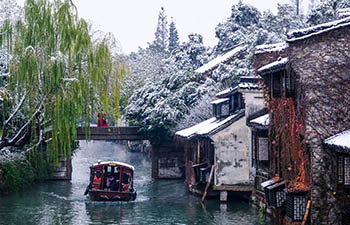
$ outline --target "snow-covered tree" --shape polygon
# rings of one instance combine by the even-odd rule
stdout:
[[[161,9],[159,13],[158,20],[157,28],[155,34],[155,44],[159,46],[164,50],[167,50],[169,40],[169,36],[167,24],[167,17],[165,11],[165,10],[162,6]]]
[[[216,94],[218,90],[217,83],[213,80],[209,78],[205,81],[205,82],[201,88],[204,90],[206,90],[204,95],[199,98],[196,102],[193,107],[190,108],[188,114],[187,114],[178,122],[175,130],[179,130],[187,128],[204,121],[212,117],[213,117],[212,105],[211,102],[216,99],[215,94]]]
[[[159,47],[152,43],[145,48],[141,48],[136,52],[131,53],[127,58],[127,63],[130,70],[129,76],[125,77],[123,81],[123,86],[121,98],[121,105],[123,108],[128,104],[128,100],[131,96],[135,90],[145,85],[148,79],[152,82],[156,81],[160,75],[163,66],[168,55],[163,51],[159,50]]]
[[[219,23],[215,29],[216,37],[220,40],[215,48],[215,55],[221,54],[231,49],[247,40],[247,36],[246,36],[248,32],[246,28],[253,25],[258,23],[261,16],[259,11],[255,7],[242,3],[241,1],[236,5],[232,5],[232,11],[231,16],[226,19],[226,21]]]
[[[189,108],[196,104],[196,103],[201,96],[207,93],[209,87],[204,84],[202,78],[199,74],[195,74],[193,71],[206,62],[207,54],[207,49],[203,44],[201,35],[193,34],[189,36],[189,41],[183,43],[167,58],[163,58],[163,63],[155,76],[148,72],[146,67],[144,72],[149,75],[144,77],[142,86],[135,90],[128,101],[128,105],[125,110],[126,117],[132,124],[141,126],[143,131],[147,132],[153,144],[155,144],[165,135],[173,135],[174,129],[181,119],[189,112]],[[136,64],[136,69],[140,66]],[[131,67],[131,71],[136,71]]]
[[[337,11],[342,8],[345,8],[350,7],[350,1],[348,0],[322,0],[312,9],[311,10],[307,18],[307,22],[311,25],[315,25],[323,23],[332,21],[337,19]]]
[[[0,24],[2,24],[6,21],[8,21],[13,24],[14,24],[19,20],[22,18],[23,12],[21,7],[17,4],[16,0],[0,0]]]
[[[7,52],[10,56],[9,67],[2,75],[1,79],[6,86],[2,86],[5,90],[1,103],[2,117],[0,117],[1,134],[0,139],[0,156],[10,146],[16,147],[22,152],[33,152],[44,144],[50,145],[47,154],[52,161],[57,161],[58,154],[65,154],[69,155],[76,132],[77,123],[82,121],[87,125],[96,112],[99,104],[104,110],[116,115],[119,108],[119,92],[121,78],[126,71],[122,62],[115,61],[110,50],[111,37],[107,36],[99,40],[92,41],[88,24],[77,16],[76,9],[70,1],[26,0],[23,21],[19,21],[15,26],[8,22],[3,23],[0,32],[0,45],[6,47]],[[50,131],[49,136],[45,131]]]
[[[168,45],[169,52],[173,52],[172,51],[179,47],[179,41],[178,32],[175,25],[174,21],[172,21],[169,26],[169,47]]]

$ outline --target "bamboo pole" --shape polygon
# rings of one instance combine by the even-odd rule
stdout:
[[[306,209],[304,217],[301,225],[305,225],[307,221],[308,216],[310,208],[311,202],[312,201],[308,200]]]
[[[215,167],[215,165],[213,165],[211,169],[208,181],[206,186],[205,189],[204,193],[202,197],[202,203],[203,203],[206,197],[208,188],[209,188],[211,182]]]

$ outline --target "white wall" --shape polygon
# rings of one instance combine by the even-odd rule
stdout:
[[[247,91],[242,91],[244,99],[245,99],[245,109],[246,117],[247,117],[264,108],[265,106],[265,100],[263,96],[263,92],[261,91],[253,91],[245,90]],[[252,163],[252,139],[251,130],[249,127],[247,134],[248,139],[249,159],[249,164],[250,178],[252,182],[254,177],[256,172],[255,170],[256,169],[251,167]]]
[[[214,141],[215,155],[215,166],[216,164],[214,180],[215,185],[226,185],[245,184],[249,183],[249,166],[248,141],[247,132],[248,134],[248,128],[246,125],[246,119],[247,118],[243,117],[232,124],[214,135],[210,137]]]

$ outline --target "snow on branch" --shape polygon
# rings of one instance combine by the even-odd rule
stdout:
[[[33,118],[38,114],[39,114],[42,108],[44,101],[43,99],[35,112],[34,112],[30,118],[20,129],[15,136],[16,137],[14,137],[9,141],[10,145],[14,145],[19,139],[19,138],[22,133],[30,124]]]
[[[2,135],[1,140],[4,140],[5,136],[7,133],[7,128],[9,123],[19,111],[25,101],[27,94],[26,92],[22,97],[20,101],[17,106],[13,112],[5,122],[4,122],[2,130],[3,130],[3,134]]]

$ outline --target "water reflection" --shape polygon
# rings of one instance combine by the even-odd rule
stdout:
[[[151,180],[151,161],[141,153],[128,153],[123,145],[110,142],[80,142],[80,149],[73,158],[73,173],[71,182],[49,182],[36,185],[20,193],[0,198],[0,224],[109,224],[143,224],[147,225],[156,224],[216,224],[220,225],[229,224],[237,224],[241,225],[250,224],[270,224],[259,219],[258,212],[245,202],[240,201],[221,206],[216,200],[207,200],[205,205],[201,204],[199,197],[187,194],[182,180]],[[138,194],[135,202],[91,202],[83,194],[89,180],[89,166],[98,160],[115,160],[132,164],[135,168],[135,184]]]

